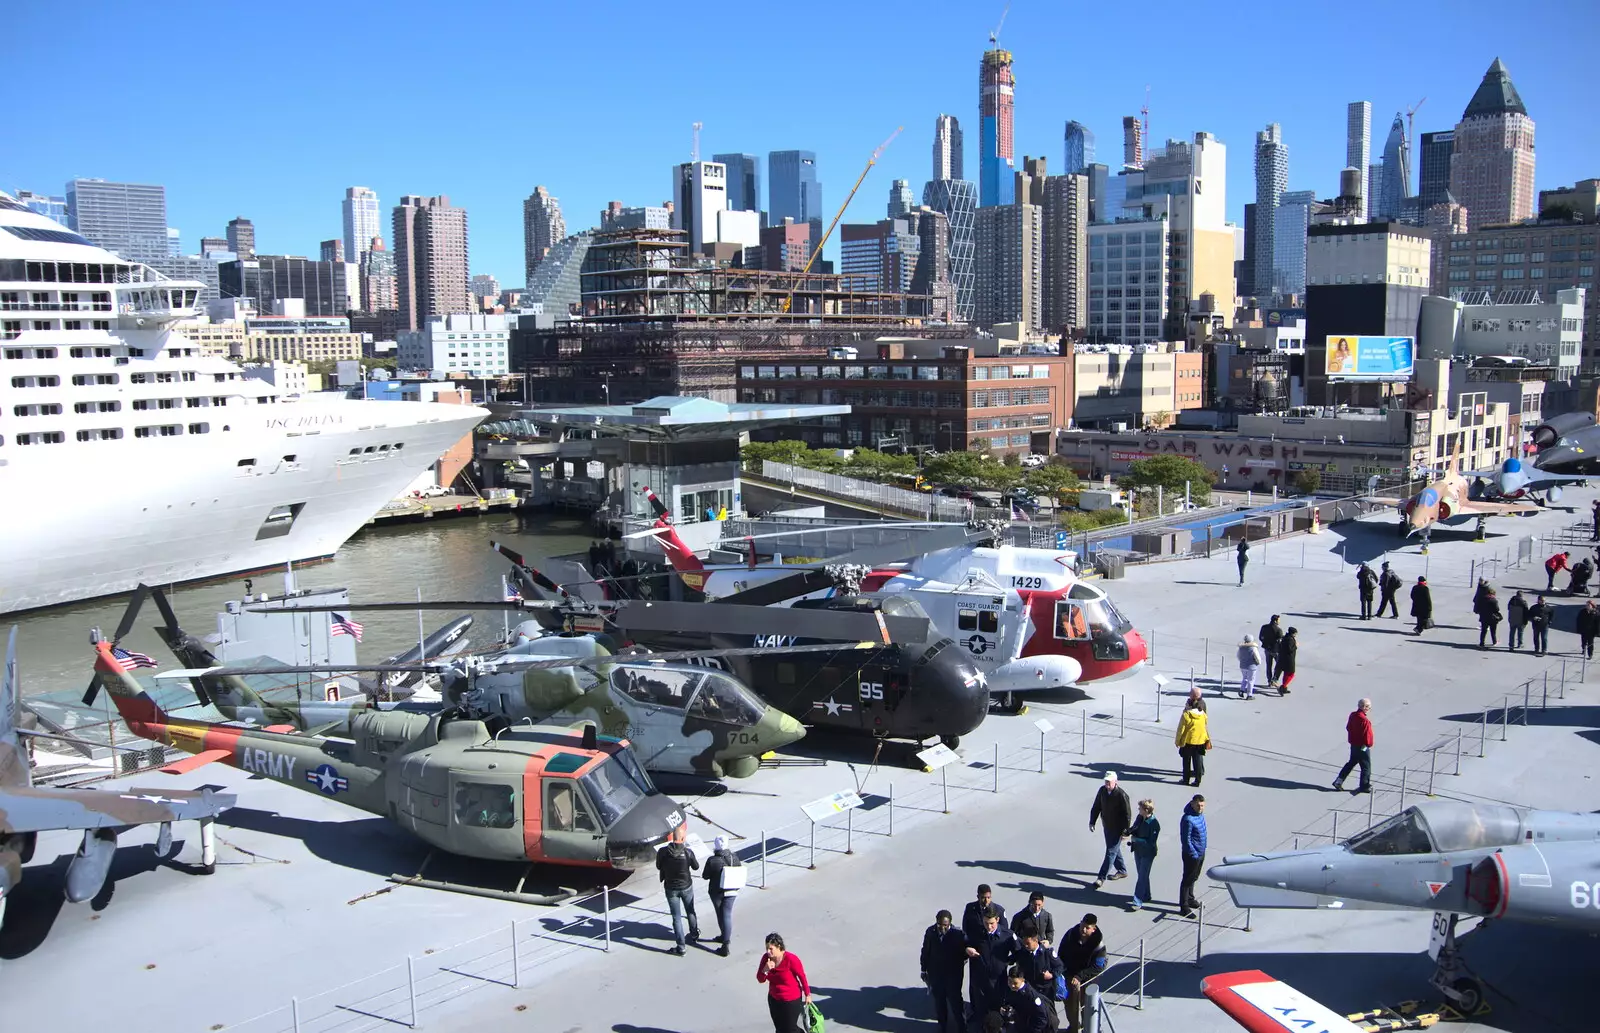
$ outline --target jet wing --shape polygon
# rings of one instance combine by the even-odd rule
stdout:
[[[212,817],[236,804],[236,796],[207,790],[162,790],[134,788],[124,791],[19,786],[0,789],[0,832],[11,834],[51,830],[76,830],[98,828],[119,828],[147,824]]]
[[[1452,515],[1511,515],[1541,512],[1541,507],[1531,502],[1513,502],[1509,503],[1465,500],[1453,509]]]
[[[1203,995],[1251,1033],[1308,1033],[1362,1033],[1361,1028],[1290,986],[1259,970],[1246,970],[1209,976],[1200,981]]]

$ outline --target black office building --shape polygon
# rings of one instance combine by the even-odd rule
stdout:
[[[253,298],[257,310],[263,314],[271,313],[275,302],[286,299],[304,299],[306,316],[346,316],[349,308],[349,293],[345,263],[317,261],[293,256],[258,255],[221,264],[219,271],[219,283],[222,297]]]
[[[1425,215],[1428,208],[1447,200],[1451,173],[1451,161],[1454,145],[1454,130],[1421,134],[1419,195],[1421,211]]]

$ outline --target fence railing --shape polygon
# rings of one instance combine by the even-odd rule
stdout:
[[[772,482],[800,487],[844,500],[864,502],[876,508],[915,518],[938,520],[965,521],[973,514],[972,505],[963,500],[939,496],[931,493],[918,492],[770,460],[763,460],[761,476]]]

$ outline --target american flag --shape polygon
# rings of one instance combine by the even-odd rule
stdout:
[[[156,668],[159,664],[148,655],[137,652],[130,651],[114,646],[112,650],[112,655],[124,671],[129,672],[139,668]]]
[[[332,613],[331,635],[349,635],[355,638],[357,642],[361,641],[364,630],[363,625],[336,613]]]

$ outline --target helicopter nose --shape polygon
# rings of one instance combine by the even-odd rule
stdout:
[[[1129,666],[1136,666],[1143,663],[1149,659],[1149,652],[1147,644],[1141,634],[1131,629],[1125,633],[1124,638],[1128,653],[1128,660]]]
[[[796,742],[805,736],[805,729],[796,718],[775,708],[770,708],[758,723],[756,729],[760,744],[767,749],[777,749]]]
[[[926,711],[930,718],[936,718],[945,735],[957,736],[966,734],[979,726],[989,712],[990,690],[984,676],[972,664],[952,662],[938,665],[925,689],[918,689],[925,703]]]

